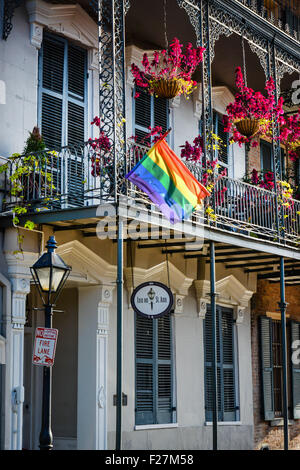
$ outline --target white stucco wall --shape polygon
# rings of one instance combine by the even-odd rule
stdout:
[[[15,14],[13,18],[13,29],[7,41],[0,40],[0,81],[4,82],[5,94],[5,100],[0,101],[0,155],[7,157],[16,152],[23,152],[24,145],[29,133],[37,123],[37,84],[38,62],[38,54],[37,49],[30,44],[30,28],[27,18],[27,13],[24,5],[15,10]]]

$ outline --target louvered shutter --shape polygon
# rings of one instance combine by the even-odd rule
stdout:
[[[272,321],[269,317],[261,316],[259,320],[260,348],[261,374],[262,388],[262,399],[264,419],[267,420],[271,420],[275,418],[274,401],[273,369],[272,348]]]
[[[41,130],[46,146],[52,150],[59,150],[62,145],[62,132],[63,110],[64,67],[64,43],[45,37],[42,49],[42,81],[41,104]]]
[[[300,419],[300,364],[296,364],[299,362],[300,356],[297,352],[299,349],[299,343],[294,345],[297,346],[291,350],[292,355],[291,359],[292,359],[291,363],[292,389],[292,395],[293,417],[295,419]],[[295,341],[300,341],[300,323],[292,321],[291,324],[291,347]],[[294,357],[292,356],[294,352]]]
[[[171,320],[169,314],[161,318],[152,320],[136,314],[136,425],[155,424],[162,424],[172,422],[173,406],[172,381],[172,352],[171,329]]]
[[[140,143],[145,136],[149,133],[149,127],[154,128],[152,127],[161,126],[164,133],[168,127],[168,119],[169,111],[168,100],[161,98],[156,98],[141,88],[136,86],[136,91],[141,94],[138,98],[134,99],[134,114],[135,118],[134,131],[137,138],[137,143]]]
[[[67,143],[70,148],[71,155],[68,161],[68,177],[67,181],[68,193],[68,205],[77,207],[84,205],[84,160],[81,151],[81,147],[85,140],[85,103],[86,63],[86,51],[77,47],[68,44],[68,105],[67,110],[68,114],[67,119]]]
[[[172,378],[171,335],[171,320],[169,315],[166,315],[156,320],[157,324],[157,344],[158,348],[157,357],[158,362],[157,369],[157,382],[158,380],[157,389],[157,423],[159,424],[172,422]]]
[[[222,379],[223,383],[223,421],[234,421],[236,418],[236,403],[235,388],[234,365],[234,332],[233,313],[231,309],[221,308],[222,316],[221,320],[222,336],[222,356],[223,375]]]
[[[231,170],[230,166],[231,164],[229,157],[229,134],[224,131],[225,127],[223,123],[223,117],[215,111],[214,114],[214,124],[215,134],[221,139],[219,143],[216,142],[216,146],[221,147],[216,149],[215,153],[219,163],[221,165],[219,171],[220,173],[224,168],[224,167],[228,169],[228,174],[230,174]]]
[[[217,350],[217,385],[218,421],[235,421],[237,417],[237,402],[234,363],[234,332],[233,313],[232,309],[227,309],[216,306]],[[204,328],[205,369],[205,399],[206,421],[212,421],[213,415],[213,383],[212,368],[213,364],[212,333],[212,316],[211,307],[207,305],[207,312],[205,317]]]
[[[167,131],[168,127],[168,117],[169,111],[168,102],[169,101],[164,98],[157,98],[153,97],[154,109],[154,127],[158,126],[162,127],[162,131],[163,133]]]
[[[41,88],[40,92],[41,100],[40,125],[46,146],[50,149],[59,151],[64,146],[69,146],[69,151],[65,150],[58,158],[52,167],[53,177],[56,193],[69,196],[63,199],[68,206],[84,205],[84,188],[85,172],[82,145],[85,141],[86,103],[86,51],[70,44],[64,39],[55,37],[46,34],[43,42],[40,71],[41,75]]]
[[[154,368],[153,345],[153,320],[145,318],[136,313],[136,424],[154,424]]]
[[[211,306],[207,304],[207,311],[205,316],[204,327],[204,350],[205,354],[204,358],[205,362],[205,407],[206,421],[212,421],[213,415],[213,386],[212,363],[213,359],[212,338],[212,315]],[[220,359],[220,342],[219,319],[219,310],[217,307],[216,312],[217,343],[217,383],[218,389],[217,393],[218,413],[218,420],[221,421],[222,419],[221,388]]]

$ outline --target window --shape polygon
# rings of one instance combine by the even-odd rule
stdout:
[[[169,109],[168,100],[164,98],[156,98],[137,86],[136,90],[140,93],[139,97],[133,100],[134,106],[134,134],[137,138],[137,144],[149,133],[149,127],[154,128],[152,127],[161,126],[162,128],[162,132],[166,132],[168,128],[169,116]]]
[[[229,148],[229,134],[224,131],[223,116],[220,114],[214,111],[213,115],[214,133],[221,139],[218,145],[219,148],[215,150],[215,157],[220,165],[220,171],[227,167],[227,172],[228,176],[230,173]]]
[[[174,405],[173,380],[173,359],[172,320],[169,314],[160,318],[152,320],[144,317],[136,313],[135,322],[135,344],[136,366],[136,408],[135,419],[136,425],[159,424],[165,424],[174,422],[176,409]]]
[[[218,393],[218,421],[235,421],[239,419],[238,391],[237,388],[238,381],[236,375],[237,371],[236,362],[235,329],[232,309],[216,306],[217,340],[217,371]],[[213,406],[212,397],[212,315],[210,306],[207,306],[207,311],[204,324],[204,342],[205,364],[205,403],[206,421],[212,421]]]
[[[54,149],[58,150],[62,147],[68,145],[73,145],[84,142],[86,137],[85,132],[87,95],[86,90],[87,79],[86,58],[86,51],[70,43],[64,39],[50,35],[45,35],[39,57],[39,96],[38,119],[39,124],[46,146],[50,149]]]
[[[52,175],[54,185],[58,194],[63,194],[64,207],[84,206],[84,186],[85,174],[83,154],[77,146],[83,143],[86,139],[87,106],[87,58],[86,51],[72,44],[65,39],[48,34],[45,35],[39,57],[39,92],[38,123],[47,148],[58,151],[65,146],[70,146],[69,152],[65,154],[67,159],[60,155],[58,159],[52,159],[50,171]],[[53,207],[61,207],[60,202],[54,202]]]
[[[262,391],[262,408],[264,419],[269,420],[283,416],[283,381],[282,350],[282,335],[281,322],[264,316],[260,316],[259,321],[261,375]],[[288,371],[288,387],[290,396],[288,400],[293,410],[291,418],[300,419],[300,365],[293,364],[291,359]],[[288,359],[292,352],[290,345],[296,340],[300,340],[300,323],[292,321],[287,329],[287,347]]]
[[[261,140],[260,143],[261,168],[261,172],[265,173],[271,171],[273,172],[273,159],[272,154],[273,156],[272,144],[266,141]],[[285,155],[284,150],[285,149],[281,148],[281,160],[282,172],[284,175],[285,171]]]

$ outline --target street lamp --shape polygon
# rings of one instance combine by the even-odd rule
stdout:
[[[52,324],[53,308],[71,271],[71,267],[65,264],[61,257],[54,252],[57,247],[56,241],[54,236],[50,236],[46,246],[47,250],[30,269],[35,283],[37,287],[45,309],[45,328],[52,328]],[[44,366],[43,371],[43,388],[42,411],[42,424],[39,441],[40,450],[52,450],[53,446],[53,440],[51,428],[51,396],[52,366]]]

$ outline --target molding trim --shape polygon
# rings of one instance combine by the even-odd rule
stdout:
[[[234,96],[226,86],[220,86],[216,87],[212,87],[212,99],[213,109],[214,109],[221,114],[225,114],[226,112],[226,108],[228,104],[234,101]]]
[[[51,31],[56,32],[81,44],[88,48],[92,48],[98,50],[98,30],[97,25],[88,14],[79,4],[51,4],[41,0],[27,0],[26,4],[30,25],[30,40],[32,45],[39,49],[42,43],[44,26]]]
[[[106,284],[115,283],[117,275],[117,268],[104,260],[99,256],[76,239],[59,246],[56,251],[64,260],[68,264],[73,267],[68,280],[86,284]],[[105,294],[107,287],[101,290],[101,302],[109,303],[105,298]],[[111,298],[111,290],[110,292],[110,300]]]
[[[202,83],[198,83],[197,86],[198,87],[194,90],[192,95],[193,99],[193,109],[194,117],[195,117],[199,120],[201,119],[202,113]]]
[[[168,277],[167,262],[165,261],[148,269],[144,268],[134,267],[133,269],[130,267],[124,268],[124,273],[125,283],[128,293],[128,307],[131,308],[130,299],[133,290],[132,279],[132,270],[133,272],[133,282],[135,287],[144,282],[155,281],[161,282],[167,285],[168,283]],[[182,313],[183,309],[183,299],[188,293],[188,291],[193,282],[193,279],[187,277],[177,268],[173,264],[169,262],[170,284],[171,290],[173,291],[175,302],[175,313]]]
[[[245,287],[240,281],[238,281],[234,275],[230,275],[216,282],[217,304],[228,306],[234,309],[234,317],[237,323],[242,323],[244,318],[244,313],[254,292],[247,289]],[[206,280],[194,280],[199,317],[205,318],[206,310],[206,305],[210,303],[210,281]]]

